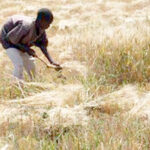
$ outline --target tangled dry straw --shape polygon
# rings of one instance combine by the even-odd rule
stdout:
[[[12,65],[4,50],[0,47],[0,146],[0,150],[28,149],[28,150],[49,148],[50,149],[108,149],[116,150],[122,146],[122,149],[149,149],[147,142],[149,138],[149,126],[144,124],[143,120],[149,122],[150,110],[150,95],[149,91],[150,71],[150,44],[150,5],[149,0],[111,0],[107,1],[103,0],[87,0],[83,1],[73,0],[54,1],[52,0],[34,1],[24,0],[20,1],[0,0],[1,4],[0,21],[0,27],[3,23],[11,15],[20,13],[31,16],[35,16],[38,9],[42,7],[51,7],[56,19],[53,24],[47,32],[49,39],[49,44],[48,49],[53,58],[64,66],[62,74],[66,78],[59,78],[60,74],[51,69],[49,70],[40,62],[36,59],[37,72],[37,76],[33,82],[28,82],[29,80],[25,74],[25,81],[21,85],[13,81],[11,77]],[[43,59],[45,59],[41,53],[35,48],[38,55]],[[142,123],[133,122],[137,120],[142,120]]]
[[[74,125],[82,125],[86,126],[88,122],[93,114],[97,116],[97,114],[105,113],[110,115],[114,115],[116,113],[122,113],[126,116],[131,117],[136,116],[142,118],[149,119],[150,97],[150,93],[145,93],[139,92],[136,86],[128,85],[119,90],[112,93],[101,96],[90,102],[84,103],[83,100],[83,95],[84,91],[81,86],[77,85],[68,85],[65,87],[63,87],[66,91],[62,93],[62,88],[58,88],[57,91],[43,92],[34,96],[23,98],[25,99],[13,100],[7,101],[0,105],[1,112],[0,116],[1,126],[5,124],[13,122],[17,125],[17,122],[22,122],[22,124],[26,124],[30,121],[31,122],[35,120],[35,119],[40,120],[45,119],[45,128],[53,127],[58,126],[65,126],[63,127]],[[77,100],[81,100],[78,103]],[[78,94],[78,98],[76,97]],[[84,97],[85,99],[85,94]]]

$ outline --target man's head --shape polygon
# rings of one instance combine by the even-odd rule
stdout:
[[[48,9],[47,8],[43,8],[39,10],[37,14],[37,17],[36,22],[38,26],[40,29],[44,29],[44,30],[48,28],[53,21],[53,16],[52,12]]]

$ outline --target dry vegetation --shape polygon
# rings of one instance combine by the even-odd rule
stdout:
[[[22,85],[13,81],[11,75],[12,65],[4,50],[0,46],[0,143],[0,150],[81,150],[150,150],[150,92],[149,94],[150,87],[150,4],[150,0],[86,0],[82,1],[76,0],[37,0],[33,1],[25,0],[0,0],[1,5],[0,18],[0,27],[3,23],[10,15],[23,13],[22,14],[35,17],[38,9],[42,7],[48,7],[53,11],[55,18],[53,25],[47,31],[49,39],[49,51],[54,59],[61,63],[64,69],[61,73],[48,69],[40,62],[36,59],[37,69],[37,75],[33,82],[29,82],[28,78],[25,73],[25,83]],[[45,59],[41,52],[36,48],[37,53],[41,58]]]

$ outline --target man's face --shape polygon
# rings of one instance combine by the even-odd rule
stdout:
[[[39,27],[44,30],[48,29],[51,23],[47,21],[41,20],[39,22]]]

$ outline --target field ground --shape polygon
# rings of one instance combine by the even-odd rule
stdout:
[[[0,0],[1,5],[0,18],[0,25],[1,27],[8,17],[14,14],[22,14],[35,17],[38,9],[43,7],[47,7],[53,11],[55,18],[52,26],[47,31],[49,42],[48,49],[52,57],[64,67],[63,72],[56,72],[55,70],[46,68],[39,60],[36,60],[37,72],[36,78],[31,83],[25,73],[25,82],[22,84],[13,80],[11,74],[13,67],[5,51],[0,47],[0,139],[0,150],[81,150],[150,150],[150,86],[150,5],[150,0],[86,0],[82,1],[76,0],[42,0],[44,1],[37,0],[33,1],[25,0]],[[38,55],[46,61],[39,49],[35,48]]]

